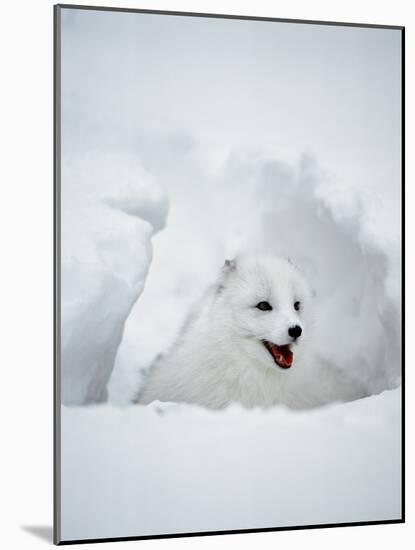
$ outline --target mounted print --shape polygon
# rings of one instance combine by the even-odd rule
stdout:
[[[55,543],[67,543],[247,532],[404,522],[403,413],[403,127],[404,31],[403,27],[62,5],[55,10]]]

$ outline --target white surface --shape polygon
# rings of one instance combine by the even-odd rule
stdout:
[[[267,411],[248,411],[235,405],[223,412],[210,411],[189,405],[160,403],[121,409],[106,405],[84,408],[62,407],[62,540],[102,537],[132,536],[165,533],[193,532],[394,519],[400,518],[400,390],[395,390],[352,403],[296,413],[280,406]]]
[[[2,540],[10,548],[34,548],[46,544],[21,529],[22,525],[48,525],[51,520],[51,463],[52,456],[51,433],[51,324],[52,320],[51,295],[51,203],[50,186],[51,174],[51,17],[50,2],[22,2],[18,5],[8,5],[2,18],[2,52],[11,85],[2,90],[10,95],[2,103],[3,128],[8,128],[3,147],[8,150],[1,167],[8,199],[2,202],[2,233],[3,251],[10,260],[3,265],[13,267],[3,270],[4,277],[2,303],[3,325],[8,334],[4,341],[4,357],[10,364],[2,401],[2,419],[5,424],[4,437],[11,442],[2,456],[2,498],[4,525]],[[210,539],[142,542],[142,547],[167,545],[171,548],[182,548],[186,545],[210,547],[259,544],[266,548],[274,547],[275,543],[324,548],[375,545],[379,548],[409,547],[412,526],[391,526],[224,537]],[[371,3],[349,2],[339,6],[324,2],[307,3],[293,2],[284,7],[238,2],[240,13],[266,15],[406,24],[412,29],[413,21],[404,2],[377,3],[375,21]],[[219,4],[200,2],[197,8],[207,11],[231,12],[235,7],[223,2]],[[173,9],[172,3],[153,2],[138,7]],[[408,500],[409,513],[412,506],[413,474],[408,470],[410,494]],[[176,1],[173,7],[190,10],[195,8],[190,3]],[[408,74],[408,97],[414,94],[412,74]],[[413,445],[408,440],[408,463],[413,462]],[[407,57],[413,56],[413,43],[408,35]],[[413,294],[408,287],[408,311],[410,316]],[[414,416],[413,405],[408,404],[408,417]],[[414,178],[413,171],[408,167],[408,182]],[[411,364],[412,354],[410,349],[406,363]],[[408,106],[412,126],[413,107]],[[409,368],[407,381],[410,386],[412,376]],[[415,146],[410,140],[408,150]],[[15,67],[26,67],[18,72]],[[16,216],[16,203],[20,208]],[[412,197],[409,185],[408,198]],[[137,2],[128,4],[137,7]],[[414,274],[409,264],[412,278]]]

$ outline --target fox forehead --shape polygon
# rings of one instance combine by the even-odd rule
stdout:
[[[233,288],[236,294],[243,292],[245,296],[251,300],[271,300],[281,302],[285,301],[300,300],[307,295],[307,285],[300,271],[287,260],[283,258],[271,257],[251,257],[238,260],[237,267],[234,273],[234,283]]]

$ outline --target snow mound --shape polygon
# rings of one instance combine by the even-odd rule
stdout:
[[[154,232],[163,227],[167,211],[167,201],[158,184],[143,168],[137,159],[127,154],[97,154],[82,158],[62,158],[62,208],[61,305],[61,389],[63,404],[83,404],[105,400],[107,393],[106,386],[112,371],[117,350],[121,340],[125,321],[133,305],[142,291],[152,255],[151,238]]]
[[[101,405],[88,408],[62,407],[62,540],[75,539],[243,529],[398,519],[401,513],[400,426],[401,411],[400,390],[394,390],[348,404],[331,406],[306,412],[293,412],[280,407],[267,411],[256,410],[248,411],[235,405],[222,412],[210,411],[193,406],[155,402],[151,405],[123,408]]]

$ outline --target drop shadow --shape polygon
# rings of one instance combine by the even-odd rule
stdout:
[[[53,530],[52,526],[28,526],[24,525],[26,526],[21,526],[21,529],[34,536],[48,543],[53,544]]]

